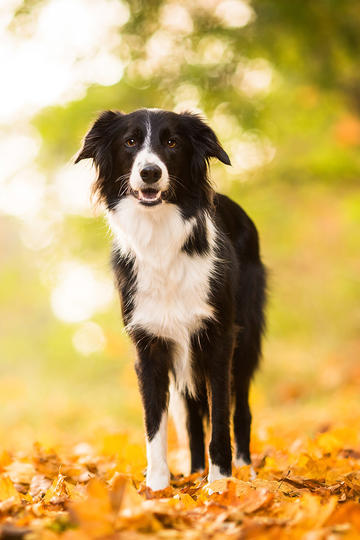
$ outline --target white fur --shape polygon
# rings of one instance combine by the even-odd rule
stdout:
[[[216,256],[214,252],[216,237],[216,231],[211,219],[207,216],[206,223],[210,245],[209,255],[190,255],[180,250],[193,231],[195,219],[184,221],[177,206],[164,203],[158,206],[150,208],[141,205],[132,196],[121,200],[115,210],[108,213],[109,222],[115,236],[115,242],[124,256],[135,256],[135,267],[137,274],[137,290],[134,300],[135,308],[128,329],[140,327],[157,336],[173,340],[175,344],[174,364],[176,385],[179,391],[187,388],[191,395],[196,395],[196,386],[192,376],[190,344],[190,336],[200,328],[204,320],[214,317],[213,307],[208,303],[210,277],[214,274]]]
[[[136,191],[145,187],[149,187],[144,182],[140,175],[140,171],[148,164],[155,164],[159,166],[162,173],[159,181],[153,186],[162,191],[168,190],[169,184],[169,177],[167,167],[157,154],[154,153],[151,148],[151,126],[150,122],[147,122],[146,129],[147,129],[145,139],[142,147],[136,156],[131,171],[129,182],[132,189]]]
[[[164,411],[158,431],[151,441],[147,440],[146,446],[147,456],[147,464],[146,485],[154,491],[164,489],[168,486],[170,481],[170,475],[167,463],[167,412]]]
[[[220,469],[218,465],[212,463],[211,459],[209,459],[209,468],[208,479],[208,483],[211,483],[217,480],[219,480],[227,477],[222,474],[221,475]]]
[[[239,458],[235,458],[234,462],[234,466],[237,468],[243,467],[244,466],[248,466],[248,462],[247,464],[241,457]],[[253,467],[250,464],[249,476],[252,480],[256,478],[256,473]]]
[[[235,467],[238,468],[248,465],[244,460],[244,459],[240,457],[241,458],[235,458],[234,463]]]
[[[178,391],[172,376],[170,378],[170,387],[169,412],[173,419],[175,428],[177,433],[178,443],[182,446],[188,446],[189,441],[188,436],[186,425],[187,413],[186,409],[186,405],[183,397]]]

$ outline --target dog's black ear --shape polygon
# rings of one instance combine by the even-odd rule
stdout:
[[[75,164],[83,159],[92,158],[100,173],[102,174],[107,173],[111,163],[110,147],[113,140],[120,127],[120,122],[124,115],[120,112],[108,110],[101,113],[86,135],[82,147],[75,160]]]
[[[228,155],[222,147],[215,133],[203,120],[199,115],[187,111],[182,114],[187,126],[187,133],[191,140],[195,151],[206,160],[208,160],[213,157],[218,159],[223,163],[227,165],[231,165],[230,159]]]
[[[100,114],[86,135],[82,147],[75,160],[75,164],[84,159],[92,159],[96,167],[97,172],[97,176],[92,189],[92,195],[97,197],[97,200],[100,201],[106,198],[106,180],[110,178],[113,170],[112,144],[116,136],[121,129],[122,123],[122,119],[127,115],[118,112],[108,110]]]

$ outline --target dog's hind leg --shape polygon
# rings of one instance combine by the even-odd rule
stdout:
[[[261,340],[264,327],[265,273],[261,264],[254,265],[243,265],[241,277],[243,281],[243,286],[240,297],[242,301],[239,306],[238,319],[239,332],[237,336],[236,345],[233,356],[232,369],[232,388],[234,396],[235,406],[233,421],[235,445],[235,466],[239,467],[251,462],[249,446],[250,442],[251,414],[249,403],[249,388],[252,376],[258,365],[261,353]]]
[[[204,399],[198,399],[191,397],[188,394],[185,396],[187,412],[187,425],[191,458],[191,473],[198,472],[202,472],[205,468],[205,455],[204,432],[204,419],[206,407],[206,400],[204,404]]]
[[[235,409],[233,417],[233,424],[235,444],[235,466],[238,467],[250,464],[251,462],[249,446],[250,442],[251,417],[251,413],[248,400],[250,381],[250,377],[240,372],[237,372],[233,382],[235,389]]]
[[[207,364],[207,375],[209,399],[209,405],[211,429],[211,439],[209,447],[209,470],[208,481],[212,482],[218,479],[231,476],[232,471],[230,433],[230,373],[234,339],[232,331],[222,335],[213,331],[211,339],[204,350]]]

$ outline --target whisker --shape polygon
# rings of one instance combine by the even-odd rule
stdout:
[[[129,183],[128,182],[130,177],[130,173],[126,173],[126,174],[121,175],[117,178],[116,178],[114,182],[121,182],[125,180],[127,181],[127,182],[121,185],[118,193],[118,197],[125,195],[129,187]]]
[[[124,174],[120,176],[116,179],[115,180],[114,182],[116,182],[120,181],[124,179],[129,179],[130,177],[130,173],[125,173],[127,174]]]
[[[192,191],[187,187],[185,186],[180,178],[174,175],[169,175],[169,179],[181,186],[183,188],[190,193]]]
[[[128,190],[129,186],[128,184],[121,185],[118,193],[118,197],[120,197],[124,195],[125,195]]]

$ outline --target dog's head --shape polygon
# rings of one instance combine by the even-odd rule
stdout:
[[[207,174],[209,160],[213,157],[230,166],[230,159],[221,146],[214,132],[198,115],[186,112],[181,114],[155,109],[142,109],[128,114],[111,111],[103,112],[95,122],[86,136],[81,150],[76,159],[76,163],[85,158],[93,158],[98,174],[94,189],[99,198],[104,201],[109,210],[114,209],[120,200],[125,197],[133,197],[136,203],[149,208],[168,203],[174,203],[184,207],[189,206],[206,206],[211,204],[213,192]]]

